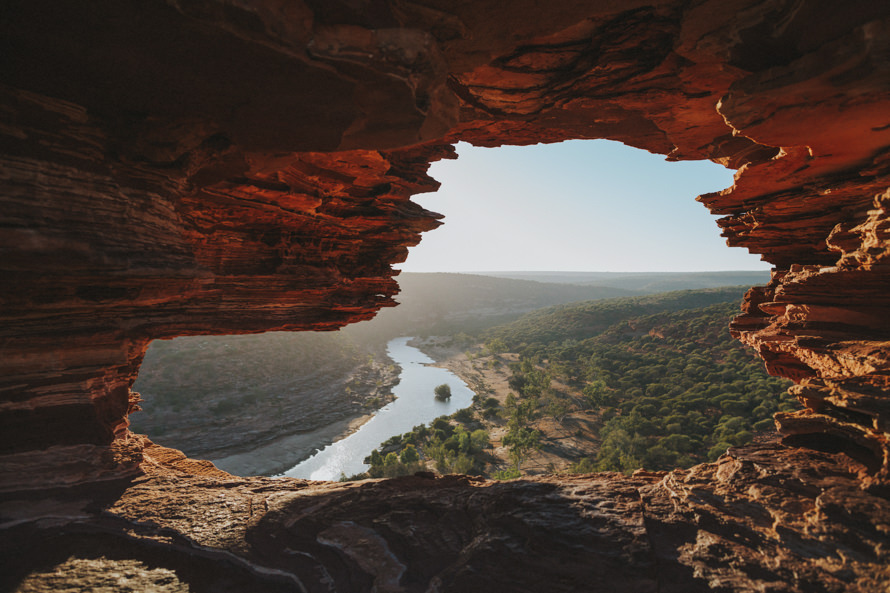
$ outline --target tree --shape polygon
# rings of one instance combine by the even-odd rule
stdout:
[[[458,422],[465,424],[473,421],[474,415],[472,408],[462,408],[453,414],[453,418]]]
[[[388,467],[387,468],[395,466],[398,462],[398,455],[394,452],[389,452],[384,458],[384,467]]]
[[[478,453],[489,446],[489,435],[487,431],[483,429],[477,429],[470,434],[471,446],[471,452]]]
[[[555,397],[551,397],[546,402],[546,407],[547,413],[557,421],[557,422],[562,423],[562,422],[569,411],[569,407],[568,403]]]
[[[595,408],[597,408],[611,404],[611,399],[606,392],[607,386],[603,380],[598,379],[588,383],[583,389],[583,393],[588,406]]]
[[[435,398],[440,401],[445,401],[451,398],[451,389],[449,384],[442,384],[434,388]]]
[[[541,447],[540,437],[541,433],[537,430],[526,427],[522,427],[511,431],[504,437],[502,442],[509,448],[511,460],[515,463],[515,469],[520,470],[522,463],[531,451],[539,450]]]
[[[384,462],[383,457],[377,449],[376,449],[371,452],[370,458],[365,460],[365,463],[368,463],[373,466],[382,466]]]
[[[507,346],[503,340],[499,338],[495,338],[486,343],[486,347],[489,352],[493,355],[497,355],[502,353],[507,350]]]
[[[399,458],[400,463],[404,465],[408,465],[416,463],[420,460],[419,455],[417,451],[415,446],[409,444],[402,451]]]

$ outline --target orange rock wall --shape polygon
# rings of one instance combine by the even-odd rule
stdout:
[[[127,413],[138,405],[129,389],[148,341],[177,335],[333,328],[370,317],[398,291],[391,268],[438,218],[409,201],[412,195],[438,187],[425,173],[431,161],[454,156],[449,144],[462,140],[485,146],[606,137],[678,159],[711,159],[737,170],[734,187],[698,199],[717,215],[729,244],[749,249],[777,267],[770,286],[751,290],[732,332],[761,353],[770,371],[793,379],[805,410],[777,419],[788,435],[830,434],[868,456],[877,483],[890,478],[887,439],[888,336],[887,210],[890,163],[890,8],[869,0],[836,5],[819,1],[568,2],[543,10],[537,2],[358,2],[98,1],[89,8],[51,0],[11,1],[0,18],[7,57],[0,66],[2,89],[0,287],[0,449],[9,459],[48,447],[106,446],[127,437]]]
[[[92,590],[114,585],[134,590],[257,591],[692,591],[885,592],[890,578],[890,468],[888,439],[890,252],[890,7],[884,2],[800,0],[450,1],[440,0],[7,0],[0,11],[0,565],[0,591]],[[776,266],[770,284],[750,289],[730,331],[761,354],[770,372],[794,379],[802,411],[776,416],[785,440],[761,439],[712,463],[668,473],[608,474],[497,482],[454,476],[328,484],[232,476],[128,432],[127,415],[139,405],[130,388],[149,340],[180,335],[334,328],[374,315],[398,291],[392,268],[439,218],[409,200],[438,186],[425,172],[460,139],[484,146],[558,141],[571,138],[611,138],[676,159],[710,159],[737,170],[734,187],[698,199],[716,215],[729,244],[747,248]]]

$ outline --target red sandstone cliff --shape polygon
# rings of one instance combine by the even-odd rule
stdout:
[[[323,544],[325,560],[309,573],[338,590],[498,590],[485,568],[541,555],[551,590],[569,589],[577,570],[600,574],[613,565],[582,555],[563,566],[527,533],[556,544],[577,512],[584,522],[609,523],[611,506],[643,505],[638,514],[621,513],[629,554],[668,571],[650,580],[620,571],[608,585],[648,591],[678,581],[685,587],[767,590],[879,590],[886,585],[888,484],[890,480],[887,214],[890,180],[890,10],[884,3],[753,0],[678,2],[517,2],[204,0],[60,2],[11,0],[0,15],[5,59],[0,60],[0,272],[0,466],[3,526],[31,542],[53,533],[60,554],[122,538],[133,546],[131,559],[184,574],[179,554],[201,559],[204,582],[221,565],[232,571],[231,583],[316,590],[289,560]],[[438,519],[436,482],[405,482],[403,486],[425,500],[402,523],[375,502],[393,486],[313,486],[303,493],[318,502],[293,516],[275,514],[272,494],[261,496],[263,535],[315,522],[295,539],[252,539],[253,531],[221,529],[228,519],[201,493],[215,492],[226,508],[246,504],[235,492],[291,491],[295,485],[204,476],[186,461],[154,466],[141,441],[128,435],[126,415],[139,404],[129,390],[148,341],[176,335],[332,328],[373,315],[397,290],[391,268],[438,218],[410,202],[411,195],[437,187],[426,174],[430,161],[453,156],[449,144],[461,139],[486,146],[569,139],[611,138],[677,159],[711,159],[738,170],[733,188],[698,198],[717,215],[729,244],[747,248],[777,266],[770,285],[750,290],[732,332],[760,352],[771,372],[793,379],[803,410],[776,419],[789,441],[679,475],[645,478],[594,477],[578,482],[496,486],[450,481],[449,507],[482,493],[495,509],[546,501],[549,513],[522,515],[502,546],[472,548],[472,542],[498,533],[498,513],[458,515],[460,521],[480,521],[489,536],[457,528],[448,552],[464,558],[459,578],[431,568],[433,536],[392,540],[405,529],[423,533]],[[171,518],[165,484],[176,479],[195,506],[182,521],[204,521],[223,530],[207,541]],[[94,505],[24,505],[21,493],[52,486],[76,488],[51,492],[53,500],[93,500]],[[596,558],[609,557],[611,545],[584,526],[564,548],[591,547]],[[318,510],[339,500],[354,504],[335,517]],[[601,488],[613,494],[572,496],[547,492]],[[133,521],[156,534],[131,536]],[[38,568],[26,552],[16,566]],[[127,487],[114,480],[146,474]]]

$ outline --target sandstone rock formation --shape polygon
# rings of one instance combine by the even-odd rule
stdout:
[[[0,15],[4,59],[0,61],[0,304],[0,468],[4,541],[21,536],[25,552],[3,548],[17,569],[3,583],[26,590],[63,586],[39,571],[57,564],[97,576],[113,565],[145,582],[188,582],[196,589],[429,590],[519,589],[516,574],[536,574],[551,591],[614,586],[634,590],[715,588],[729,590],[880,590],[887,585],[890,384],[888,218],[890,198],[890,7],[872,0],[835,4],[815,0],[569,1],[561,3],[416,0],[97,0],[88,5],[52,0],[9,0]],[[432,161],[452,157],[457,139],[488,146],[569,139],[611,138],[676,159],[711,159],[738,170],[733,188],[698,198],[717,215],[729,243],[757,253],[777,267],[769,286],[752,288],[731,331],[760,352],[771,372],[793,379],[803,410],[776,418],[787,442],[731,455],[717,464],[661,476],[608,476],[499,485],[457,479],[343,486],[237,480],[188,460],[151,461],[162,451],[127,432],[127,414],[139,406],[130,388],[149,340],[179,335],[333,328],[371,316],[398,291],[391,269],[438,219],[409,200],[438,186],[425,172]],[[382,499],[401,488],[413,502],[404,516]],[[452,530],[433,538],[443,508],[459,508]],[[45,539],[53,541],[53,563],[35,561]],[[282,492],[286,513],[269,501]],[[230,514],[247,503],[247,517]]]
[[[456,476],[426,476],[347,483],[316,483],[290,479],[238,478],[156,446],[144,447],[143,475],[131,482],[79,488],[66,496],[47,497],[38,504],[7,502],[1,510],[19,519],[5,527],[0,549],[8,563],[3,585],[30,592],[73,586],[92,591],[109,582],[138,590],[185,591],[367,591],[392,592],[457,591],[566,592],[611,590],[640,592],[739,591],[860,592],[885,591],[890,574],[886,544],[890,518],[886,498],[861,490],[857,474],[865,468],[842,454],[815,453],[767,442],[732,450],[718,462],[669,473],[606,474],[499,482]]]

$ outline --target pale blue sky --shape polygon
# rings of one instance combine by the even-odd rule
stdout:
[[[698,271],[770,269],[768,265],[741,248],[728,248],[713,217],[694,197],[700,194],[720,190],[731,185],[733,171],[710,162],[666,162],[663,157],[611,141],[597,140],[522,147],[480,148],[463,143],[456,146],[460,159],[434,163],[430,174],[443,184],[438,192],[415,196],[414,200],[429,209],[445,215],[444,226],[424,234],[421,244],[411,249],[407,261],[399,267],[408,272],[541,271]]]

